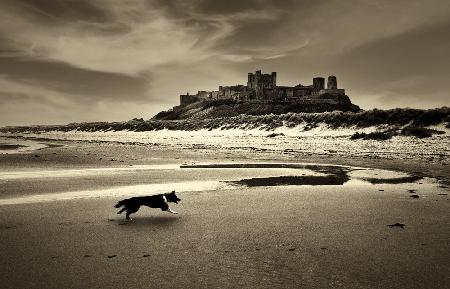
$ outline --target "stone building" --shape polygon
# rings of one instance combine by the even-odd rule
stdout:
[[[180,106],[185,106],[198,101],[201,100],[195,95],[190,95],[188,91],[187,94],[183,95],[180,95]]]
[[[247,88],[249,90],[253,90],[255,93],[255,99],[263,99],[273,93],[272,90],[276,89],[276,72],[272,72],[271,74],[262,74],[260,69],[254,73],[248,73],[248,77]]]
[[[325,100],[327,95],[331,97],[341,95],[345,95],[345,90],[337,88],[337,78],[334,76],[329,76],[327,80],[327,88],[325,88],[325,78],[321,77],[314,77],[312,85],[305,86],[300,84],[295,86],[277,86],[277,73],[273,72],[270,74],[262,74],[259,70],[254,73],[248,73],[248,78],[247,85],[219,86],[219,91],[199,91],[194,95],[187,94],[185,95],[180,95],[180,106],[185,106],[198,101],[221,99],[232,99],[238,101],[261,102],[281,101],[286,102],[292,101],[301,102],[309,101],[313,103]]]
[[[327,88],[319,91],[319,95],[329,94],[336,95],[345,95],[345,89],[338,89],[337,86],[337,80],[336,76],[329,76],[328,79],[327,84]]]

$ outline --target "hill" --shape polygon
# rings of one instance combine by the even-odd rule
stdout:
[[[254,129],[272,130],[281,127],[291,127],[302,126],[304,130],[323,124],[334,129],[353,127],[357,128],[374,127],[382,128],[384,132],[392,134],[413,135],[422,134],[426,136],[434,133],[433,130],[423,130],[430,126],[442,124],[450,129],[450,108],[445,107],[426,110],[405,108],[399,108],[387,110],[376,109],[364,111],[338,111],[318,113],[294,112],[276,114],[254,115],[239,113],[240,107],[236,108],[232,103],[215,103],[208,106],[206,102],[202,105],[196,104],[186,108],[186,110],[162,112],[150,120],[136,119],[123,122],[99,122],[73,123],[65,125],[45,125],[6,127],[0,128],[0,132],[7,133],[41,132],[58,131],[120,131],[124,130],[135,131],[171,130]],[[257,113],[262,113],[266,107],[258,107]],[[178,119],[169,119],[177,115]]]
[[[300,101],[284,101],[262,102],[238,101],[231,99],[207,100],[192,103],[186,106],[177,106],[167,111],[163,111],[154,116],[152,120],[171,120],[194,119],[213,118],[232,117],[240,115],[253,115],[251,116],[274,114],[278,115],[290,113],[314,113],[329,112],[337,110],[347,112],[357,112],[361,110],[357,105],[352,104],[347,95],[324,95],[314,100]]]

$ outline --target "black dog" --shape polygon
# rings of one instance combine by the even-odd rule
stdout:
[[[142,205],[147,206],[153,208],[161,208],[162,211],[167,211],[174,214],[178,214],[169,207],[168,202],[173,202],[177,204],[181,200],[176,196],[175,191],[170,192],[172,193],[161,194],[149,196],[139,197],[134,197],[127,199],[122,200],[118,202],[114,207],[118,208],[123,206],[124,207],[117,213],[120,214],[126,210],[126,219],[131,221],[130,214],[137,212]]]

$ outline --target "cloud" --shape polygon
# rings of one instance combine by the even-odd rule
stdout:
[[[4,76],[0,76],[0,124],[5,125],[55,124],[61,124],[79,121],[117,121],[130,119],[130,115],[138,117],[149,118],[160,110],[161,104],[156,101],[150,102],[143,102],[129,101],[125,98],[120,100],[110,101],[101,99],[96,99],[92,101],[87,100],[85,95],[78,95],[54,90],[50,87],[42,86],[40,82],[22,82],[9,79]]]
[[[149,100],[148,96],[149,84],[150,79],[142,77],[134,77],[122,74],[87,70],[78,68],[64,63],[18,57],[8,57],[6,58],[0,58],[0,74],[7,75],[9,79],[13,79],[22,82],[33,82],[50,88],[55,91],[63,93],[78,95],[80,99],[93,101],[100,100],[122,100],[126,98],[137,102]]]
[[[256,70],[279,71],[279,84],[310,84],[312,76],[337,74],[340,85],[345,86],[352,99],[369,107],[385,105],[384,97],[390,97],[392,107],[404,104],[404,95],[417,100],[426,91],[430,95],[429,102],[416,101],[417,106],[442,105],[445,88],[442,80],[449,77],[446,53],[450,41],[443,36],[450,32],[449,20],[450,6],[447,1],[386,1],[238,0],[220,1],[198,0],[13,0],[5,0],[0,3],[0,74],[10,82],[7,90],[3,90],[0,101],[6,105],[9,95],[15,95],[17,101],[33,95],[33,91],[25,89],[29,85],[43,89],[56,99],[64,99],[65,110],[80,113],[79,120],[83,120],[86,115],[79,111],[84,102],[92,102],[100,118],[105,119],[113,115],[134,117],[138,104],[144,104],[147,111],[158,111],[177,104],[180,92],[215,89],[220,85],[245,83],[247,72]],[[120,104],[126,103],[130,109],[127,115]],[[107,106],[110,112],[99,108]],[[43,117],[42,122],[51,121]]]
[[[357,100],[364,101],[363,94],[381,95],[377,98],[372,98],[372,104],[393,106],[406,105],[417,107],[431,107],[449,105],[449,95],[447,85],[449,73],[450,60],[447,56],[450,46],[450,41],[443,41],[442,35],[447,34],[450,30],[450,23],[421,27],[396,36],[381,39],[355,48],[341,57],[337,65],[340,69],[340,73],[348,78]]]
[[[110,2],[114,3],[121,3],[106,8],[104,12],[111,18],[111,22],[70,21],[62,22],[58,20],[58,25],[53,25],[47,21],[35,22],[33,16],[18,14],[12,14],[8,11],[4,11],[2,17],[2,25],[9,33],[9,38],[14,40],[14,48],[18,50],[27,50],[30,46],[34,47],[30,57],[51,61],[64,62],[80,68],[107,72],[137,75],[155,66],[187,56],[187,52],[197,39],[180,26],[163,17],[160,11],[149,10],[144,13],[139,11],[139,6],[125,6],[126,2]],[[116,29],[116,33],[105,33],[105,30]],[[135,22],[134,17],[141,20]]]

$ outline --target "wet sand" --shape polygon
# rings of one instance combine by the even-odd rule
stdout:
[[[181,214],[173,215],[149,208],[141,208],[132,222],[125,222],[113,207],[119,196],[10,205],[0,205],[0,255],[0,283],[2,288],[316,288],[447,288],[450,283],[450,249],[450,203],[445,181],[448,177],[448,168],[412,162],[404,162],[401,167],[394,162],[373,160],[374,165],[364,160],[341,160],[306,157],[295,159],[266,154],[244,154],[216,151],[189,150],[175,151],[146,146],[73,142],[55,142],[66,146],[50,147],[29,153],[0,155],[2,172],[108,168],[127,167],[131,165],[159,165],[206,162],[214,163],[289,162],[331,163],[384,168],[399,168],[411,173],[440,178],[443,182],[435,185],[426,178],[413,183],[395,184],[366,184],[314,186],[258,186],[178,193],[183,202],[172,207]],[[201,181],[205,179],[200,171],[178,172],[159,170],[100,175],[90,175],[0,180],[1,199],[84,190],[97,190],[115,186],[168,182],[181,182],[189,178]],[[236,177],[234,171],[210,171],[209,179],[230,179]],[[240,175],[243,179],[251,177],[249,173]],[[388,225],[405,224],[404,228]]]

